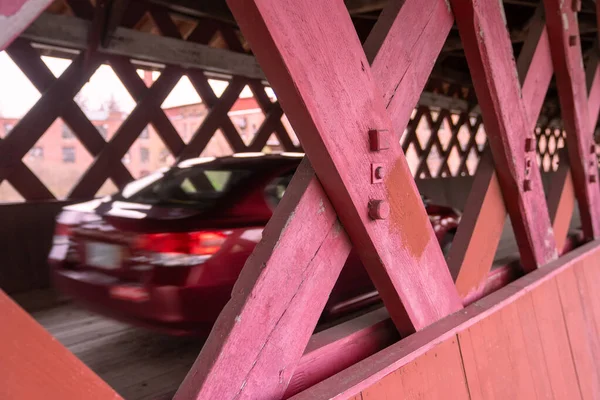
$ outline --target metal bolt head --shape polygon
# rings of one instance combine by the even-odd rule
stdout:
[[[386,201],[382,200],[371,200],[369,203],[369,215],[371,219],[375,220],[379,220],[388,219],[390,211],[389,205]]]
[[[383,179],[383,167],[377,167],[374,172],[377,179]]]

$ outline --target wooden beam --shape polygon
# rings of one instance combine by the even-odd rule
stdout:
[[[265,78],[254,57],[250,55],[232,52],[228,50],[212,48],[205,45],[140,32],[130,29],[118,27],[110,39],[109,47],[97,49],[101,53],[126,56],[131,58],[160,63],[167,63],[187,67],[200,68],[209,71],[259,79]],[[84,51],[87,47],[87,33],[91,23],[78,18],[47,14],[43,14],[23,32],[22,36],[35,42],[76,49]]]
[[[148,3],[161,6],[166,10],[183,15],[199,18],[204,18],[208,17],[214,19],[227,23],[231,25],[235,25],[235,21],[224,0],[201,1],[193,0],[146,0]]]
[[[465,299],[478,292],[485,283],[489,274],[503,230],[507,214],[491,154],[489,150],[481,158],[470,194],[448,258],[449,267],[460,295]],[[529,133],[533,131],[553,74],[549,44],[543,14],[543,8],[539,7],[534,20],[530,25],[529,34],[517,61],[517,67],[529,128]]]
[[[266,79],[260,67],[253,56],[232,52],[227,50],[210,48],[206,53],[206,47],[193,43],[139,32],[123,28],[116,28],[114,34],[105,37],[109,42],[108,47],[97,49],[101,53],[122,55],[162,64],[166,63],[179,66],[248,77],[262,80]],[[87,45],[85,40],[89,23],[77,18],[47,14],[42,14],[21,36],[38,43],[75,49],[83,51]],[[422,92],[419,100],[419,104],[437,108],[446,108],[453,111],[469,111],[470,107],[467,101],[436,93]],[[135,43],[133,47],[129,47],[128,43]],[[223,54],[227,55],[226,59],[221,58]],[[211,65],[216,59],[216,64]]]
[[[502,3],[495,2],[474,2],[470,0],[451,0],[460,34],[465,46],[465,52],[482,112],[487,135],[492,151],[505,204],[510,214],[524,269],[529,272],[558,257],[539,170],[536,165],[533,129],[523,101],[511,44],[504,22]]]
[[[117,393],[68,350],[64,347],[30,316],[7,296],[4,292],[0,289],[0,312],[3,320],[0,332],[0,374],[2,381],[0,392],[3,399],[81,399],[116,400],[121,398]]]
[[[356,14],[367,13],[375,11],[380,11],[385,8],[385,6],[391,2],[388,0],[345,0],[346,7],[351,15]]]
[[[547,18],[547,26],[552,56],[558,88],[562,117],[567,134],[566,139],[574,188],[579,207],[583,231],[586,238],[590,240],[600,238],[600,193],[598,185],[598,173],[597,158],[593,144],[593,129],[588,111],[588,102],[585,75],[582,58],[577,15],[573,10],[571,4],[565,4],[558,0],[544,0]]]
[[[335,257],[329,257],[329,269],[334,272],[343,265],[345,259],[337,246],[344,236],[338,236],[337,242],[328,244],[318,240],[317,253],[309,252],[307,259],[304,252],[299,253],[295,250],[306,246],[297,247],[297,239],[290,242],[291,236],[282,241],[283,235],[288,236],[288,231],[280,229],[264,236],[260,246],[272,246],[273,250],[267,259],[262,251],[249,259],[243,271],[260,269],[260,275],[242,273],[236,287],[253,288],[251,292],[247,290],[233,290],[233,299],[226,307],[217,323],[220,327],[229,326],[229,330],[220,329],[211,334],[203,350],[191,371],[182,385],[177,398],[229,397],[236,395],[245,396],[266,395],[277,397],[281,396],[305,345],[312,327],[316,324],[316,319],[321,311],[314,303],[321,301],[322,287],[333,282],[302,277],[303,265],[307,265],[312,258],[319,259],[330,252],[334,252]],[[416,58],[412,57],[409,50],[415,46],[420,47],[427,43],[435,42],[426,52],[434,54],[436,45],[440,49],[445,38],[444,32],[439,30],[440,25],[450,30],[452,23],[452,16],[442,0],[427,0],[427,13],[419,13],[421,3],[415,1],[409,2],[410,6],[402,9],[399,19],[390,18],[383,21],[391,35],[385,42],[376,45],[391,51],[397,51],[398,56],[394,57],[386,54],[377,55],[374,64],[383,63],[385,59],[393,61],[395,69],[393,74],[384,74],[378,75],[387,80],[376,83],[382,88],[387,88],[396,77],[400,77],[400,81],[393,82],[399,86],[398,93],[407,93],[407,99],[417,100],[421,89],[414,82],[425,82],[432,68],[435,55],[430,59],[423,58],[420,64],[415,64]],[[299,214],[303,220],[303,226],[307,225],[309,218],[317,223],[312,229],[325,234],[328,228],[318,222],[329,212],[335,219],[335,213],[328,197],[324,196],[320,201],[299,200],[294,207],[294,214],[289,214],[289,208],[284,217],[288,224],[295,223]],[[423,315],[423,319],[413,320],[413,327],[402,324],[399,327],[405,334],[421,327],[460,306],[453,288],[445,286],[429,295],[432,302],[430,307],[435,308],[436,317]],[[276,285],[281,293],[290,294],[299,293],[298,298],[288,305],[303,318],[291,320],[279,311],[279,302],[272,304],[268,300],[274,287],[271,276],[278,276],[285,272],[287,278]],[[254,39],[257,32],[263,32],[261,25],[248,20],[260,21],[261,17],[255,14],[254,4],[246,3],[252,11],[251,15],[245,14],[243,5],[239,2],[231,2],[241,14],[237,17],[245,20],[242,29],[248,29]],[[259,46],[257,50],[264,56],[270,54],[267,65],[280,67],[273,55],[280,54],[281,49],[263,45],[272,43],[258,39]],[[428,261],[421,264],[420,270],[441,267],[438,272],[425,272],[430,277],[436,276],[436,280],[447,282],[449,278],[442,260],[440,265]],[[413,297],[402,301],[415,303],[409,307],[417,307],[424,291],[430,292],[426,284],[422,284]],[[287,191],[285,201],[287,197],[296,198],[305,192],[305,187],[292,183]],[[349,39],[352,46],[360,46],[347,31],[351,26],[350,21],[342,17],[342,28],[347,34],[338,37]],[[263,322],[254,330],[242,329],[243,325],[235,324],[236,320],[242,322],[248,320],[257,320]],[[272,324],[270,320],[271,316],[260,311],[264,304],[269,304],[269,309],[285,323]],[[291,252],[295,253],[293,269],[274,262],[281,257],[288,259]],[[342,7],[327,3],[325,11],[330,11],[334,6],[336,19],[348,12]],[[292,9],[285,5],[272,5],[262,1],[261,7],[279,11]],[[436,28],[433,38],[427,35],[416,34],[408,34],[412,29],[428,30]],[[416,206],[416,212],[420,213],[419,207],[423,206],[416,193],[417,199],[404,202],[407,208]],[[406,169],[397,175],[407,177],[410,192],[414,193],[414,182]],[[289,89],[294,85],[279,90],[282,86],[274,85],[281,100],[281,93],[290,100]],[[429,235],[431,228],[423,212],[424,220],[413,224],[424,223],[420,228],[425,230],[424,235]],[[425,247],[433,246],[434,251],[439,252],[439,246],[434,238],[424,243]],[[410,27],[400,22],[406,16],[413,16],[414,25]],[[302,303],[302,299],[306,298],[307,289],[314,292],[309,305]],[[368,61],[362,57],[362,64],[356,64],[361,72],[364,67],[368,77]],[[286,74],[278,74],[278,69],[271,72],[279,84]],[[300,5],[303,13],[311,9],[309,1]],[[410,115],[405,109],[393,116],[406,116],[405,125]],[[319,51],[320,57],[330,57],[334,55],[328,51]],[[406,276],[402,283],[408,287],[407,282],[413,281],[415,277]],[[264,292],[263,301],[259,302],[254,293]],[[422,259],[431,259],[426,253],[431,250],[423,248]],[[371,89],[368,84],[357,95],[364,95],[365,90],[370,93]],[[312,184],[322,187],[313,174],[311,180]],[[323,15],[316,18],[315,23],[322,25]],[[380,283],[386,279],[385,274],[375,278]],[[292,29],[297,25],[285,23],[285,29]],[[298,281],[313,288],[298,287]],[[397,37],[406,37],[404,41],[393,41]],[[231,385],[233,381],[242,382],[240,386]],[[302,126],[296,119],[293,126]],[[405,269],[399,268],[398,273],[404,274]],[[396,320],[403,320],[402,311],[400,317],[396,316]],[[360,52],[355,51],[352,57],[359,56]],[[405,107],[412,109],[413,105],[409,105],[408,100]],[[416,266],[412,265],[407,269],[413,271]],[[310,217],[310,212],[305,210],[312,210],[314,218]],[[385,69],[385,64],[375,68]],[[396,299],[392,297],[392,303],[398,303]],[[357,136],[348,134],[349,139]],[[446,311],[439,310],[440,304]],[[379,97],[372,93],[374,99]],[[350,250],[348,242],[346,251]],[[254,304],[247,307],[243,304]],[[288,53],[285,58],[289,62]],[[443,294],[447,289],[450,293]],[[384,296],[390,302],[389,296]]]
[[[101,39],[101,43],[102,47],[109,47],[113,36],[116,30],[123,20],[126,13],[128,9],[131,5],[131,0],[110,0],[110,4],[107,8],[107,12],[106,21],[102,34]],[[136,19],[139,21],[139,18]]]
[[[553,223],[553,229],[556,237],[557,249],[562,253],[565,247],[575,205],[575,196],[573,182],[571,175],[567,149],[561,149],[560,156],[560,161],[558,169],[552,178],[548,199],[548,204],[550,216]]]
[[[3,1],[0,5],[0,51],[4,50],[20,34],[52,3],[52,0],[16,0],[12,1]]]

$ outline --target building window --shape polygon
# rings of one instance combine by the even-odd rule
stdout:
[[[144,147],[140,147],[140,161],[143,163],[148,163],[149,161],[149,152],[148,148]]]
[[[62,128],[62,138],[65,139],[70,139],[74,137],[74,135],[69,126],[63,123]]]
[[[44,157],[44,151],[43,147],[39,146],[34,146],[29,152],[29,158],[33,160],[42,160]]]
[[[108,132],[107,125],[97,125],[96,128],[101,135],[106,141],[108,134]]]
[[[149,138],[149,130],[147,125],[142,131],[139,137],[143,139],[145,139]]]
[[[128,152],[123,156],[122,161],[125,164],[129,164],[130,162],[131,161],[129,152]]]
[[[160,150],[159,157],[159,162],[162,163],[167,163],[170,155],[170,152],[166,149],[164,148]]]
[[[73,147],[63,147],[62,150],[62,159],[64,163],[75,163],[75,148]]]

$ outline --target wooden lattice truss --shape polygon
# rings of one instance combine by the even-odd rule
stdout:
[[[22,159],[57,117],[61,117],[74,133],[88,152],[94,157],[94,161],[68,194],[68,199],[84,199],[93,197],[109,177],[118,187],[122,187],[133,179],[130,173],[121,161],[142,130],[149,124],[153,126],[168,150],[178,160],[198,156],[208,144],[213,135],[220,129],[234,152],[261,151],[274,133],[285,151],[298,151],[281,121],[283,113],[278,102],[272,102],[267,95],[264,84],[261,80],[237,76],[231,78],[224,93],[219,97],[213,91],[204,72],[198,69],[169,66],[162,70],[158,79],[148,88],[136,72],[136,68],[127,57],[105,54],[99,51],[88,51],[78,54],[60,78],[55,78],[30,42],[24,39],[17,39],[7,48],[7,52],[16,64],[43,95],[19,122],[9,136],[0,143],[0,170],[0,181],[6,179],[27,200],[45,200],[54,199],[54,195],[25,164]],[[106,142],[73,99],[75,95],[103,62],[109,64],[137,104],[110,140]],[[186,145],[160,106],[163,101],[185,73],[209,110],[203,122]],[[228,116],[229,111],[247,84],[266,118],[250,143],[246,145]],[[244,51],[239,40],[230,27],[210,21],[199,25],[187,36],[187,40],[199,43],[206,43],[218,33],[234,51]],[[151,9],[149,13],[162,35],[182,39],[178,29],[168,16]],[[75,1],[73,11],[84,16],[95,11],[89,2]],[[129,24],[135,24],[136,20],[131,18]],[[141,17],[138,9],[137,18]]]
[[[136,74],[128,57],[106,53],[100,45],[101,39],[93,35],[88,39],[91,47],[76,57],[64,76],[55,78],[26,38],[17,40],[7,49],[8,53],[43,96],[17,126],[14,136],[0,145],[1,154],[10,154],[0,166],[0,181],[6,180],[15,187],[25,200],[47,200],[56,198],[21,159],[57,117],[61,117],[76,135],[88,152],[96,159],[68,194],[68,199],[80,199],[92,197],[108,177],[121,188],[133,178],[118,156],[126,153],[143,127],[151,123],[170,152],[177,160],[197,156],[207,146],[212,136],[220,129],[234,152],[260,151],[273,132],[284,149],[289,151],[298,150],[281,122],[282,110],[278,102],[271,102],[265,93],[262,79],[235,76],[230,79],[228,89],[219,99],[208,84],[205,72],[198,68],[187,68],[171,65],[162,70],[163,75],[152,88],[147,88]],[[486,142],[480,114],[467,111],[459,112],[419,105],[414,111],[401,138],[401,144],[416,178],[429,178],[474,175]],[[73,97],[101,63],[108,63],[137,103],[136,107],[123,124],[115,137],[106,143],[74,101]],[[190,143],[186,145],[161,109],[160,104],[183,74],[188,76],[210,112]],[[228,117],[228,111],[246,85],[250,87],[265,116],[264,122],[251,142],[246,145]],[[182,31],[168,14],[149,4],[136,3],[121,12],[124,26],[130,27],[149,22],[163,36],[183,40]],[[219,39],[220,44],[236,52],[246,52],[239,38],[230,26],[210,20],[200,20],[195,27],[185,33],[185,41],[203,44]],[[564,132],[548,126],[541,126],[536,129],[538,162],[544,171],[557,170],[559,157],[558,150],[563,146]],[[431,78],[426,86],[428,90],[457,98],[475,100],[474,94],[457,85],[450,85]],[[70,0],[65,3],[73,15],[90,20],[97,25],[99,13],[89,2]]]
[[[545,0],[546,20],[540,15],[515,63],[501,4],[496,1],[450,0],[392,0],[385,8],[363,48],[342,1],[298,0],[228,0],[229,6],[276,93],[307,154],[255,250],[247,262],[205,346],[175,398],[282,398],[314,383],[315,376],[331,375],[380,349],[396,337],[381,338],[382,314],[366,316],[343,333],[333,331],[306,349],[315,325],[351,249],[355,248],[383,300],[394,327],[405,337],[457,311],[481,295],[507,214],[512,221],[524,271],[530,272],[557,258],[562,251],[575,200],[579,206],[584,236],[588,240],[600,238],[600,196],[592,131],[600,111],[600,68],[594,64],[589,72],[594,77],[588,95],[580,47],[575,2]],[[462,39],[491,150],[483,155],[449,259],[445,260],[428,219],[399,141],[455,19]],[[546,202],[536,161],[535,124],[553,73],[558,85],[569,163],[561,162]],[[101,181],[103,168],[118,175],[117,162],[145,123],[134,111],[128,120],[133,133],[124,130],[97,152],[97,158],[80,190],[88,194]],[[68,70],[55,82],[48,82],[58,93],[39,108],[38,118],[54,119],[59,112],[53,102],[72,98],[78,84],[99,61],[93,54],[85,63],[81,77]],[[178,71],[165,71],[151,88],[139,93],[140,104],[157,109]],[[9,136],[0,146],[22,156],[41,131],[24,119],[33,132],[21,127],[24,144]],[[1,157],[3,174],[21,168]],[[175,154],[180,143],[174,139],[170,147]],[[425,147],[441,146],[434,138]],[[197,151],[205,139],[196,139]]]

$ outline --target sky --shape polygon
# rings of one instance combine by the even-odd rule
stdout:
[[[0,116],[10,118],[20,118],[32,107],[41,95],[4,51],[0,54],[0,88]],[[102,65],[94,74],[81,90],[81,96],[86,100],[86,106],[91,110],[98,110],[113,97],[123,112],[130,112],[136,104],[125,88],[108,65]],[[184,75],[163,103],[163,108],[195,103],[202,101],[188,79]],[[42,59],[55,76],[59,76],[70,64],[70,60],[48,57],[42,57]],[[220,96],[227,86],[227,82],[215,80],[208,80],[216,94]],[[251,97],[251,91],[246,87],[239,97]],[[160,73],[154,72],[155,79]],[[142,70],[138,70],[139,75],[143,74]]]

